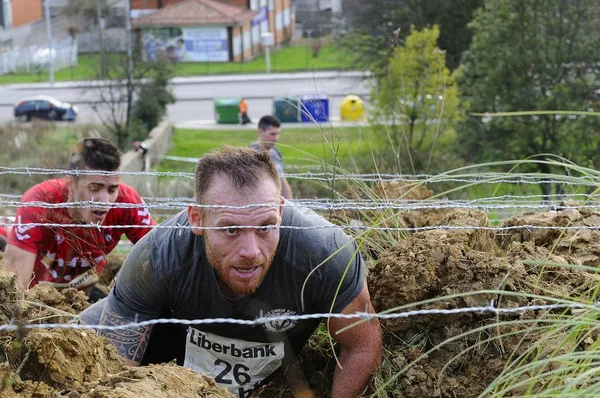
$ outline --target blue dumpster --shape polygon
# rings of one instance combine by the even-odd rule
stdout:
[[[301,99],[301,118],[302,122],[328,122],[330,113],[329,104],[329,99],[324,95],[320,96],[303,96]]]

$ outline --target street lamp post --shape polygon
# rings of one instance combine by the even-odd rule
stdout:
[[[308,29],[304,32],[306,32],[306,68],[309,68],[310,62],[309,58],[309,54],[310,52],[309,47],[312,43],[312,32],[314,32],[310,29]]]
[[[45,18],[47,35],[48,43],[48,56],[49,78],[50,86],[53,87],[54,83],[54,70],[53,47],[51,27],[50,6],[50,0],[45,0]]]
[[[266,73],[270,73],[271,72],[270,63],[270,47],[273,46],[274,42],[274,38],[272,33],[268,32],[264,32],[261,36],[262,43],[265,48],[266,68]]]

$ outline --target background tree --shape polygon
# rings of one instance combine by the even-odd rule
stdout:
[[[94,88],[99,97],[99,102],[93,105],[94,110],[106,129],[113,134],[120,150],[128,150],[131,142],[144,139],[151,129],[157,125],[166,113],[168,104],[175,103],[175,98],[168,83],[173,75],[173,68],[171,62],[165,59],[160,59],[153,61],[143,61],[140,56],[134,57],[133,73],[129,74],[127,55],[123,53],[112,53],[108,59],[106,71],[107,79]]]
[[[160,59],[153,62],[152,74],[151,78],[144,82],[139,89],[137,101],[133,104],[128,131],[128,137],[130,141],[136,141],[143,140],[151,129],[158,125],[166,114],[168,105],[174,103],[176,99],[169,87],[169,81],[173,74],[172,66],[169,60]]]
[[[463,57],[463,77],[461,87],[472,112],[499,112],[548,110],[583,111],[592,109],[592,94],[598,83],[600,25],[598,21],[600,2],[593,0],[525,0],[516,2],[511,0],[488,0],[484,9],[478,12],[472,24],[474,35],[469,49]],[[490,120],[471,117],[458,130],[464,157],[469,161],[479,162],[492,160],[521,159],[540,154],[558,154],[582,165],[596,157],[600,148],[600,118],[588,116],[539,115],[541,116],[499,117]],[[553,171],[547,164],[539,164],[529,171],[548,173]],[[542,183],[541,188],[544,195],[551,194],[551,186]],[[555,191],[560,192],[561,186],[554,186]]]
[[[413,27],[404,45],[396,47],[384,74],[382,75],[372,93],[373,104],[372,123],[382,122],[391,123],[389,128],[391,141],[397,158],[396,164],[400,168],[410,166],[412,172],[428,170],[437,140],[461,117],[458,88],[455,75],[451,74],[445,63],[445,54],[436,46],[441,30],[435,25],[430,29],[426,28],[419,32]],[[389,127],[382,125],[381,130]]]
[[[98,3],[105,12],[107,11],[106,0],[68,0],[67,4],[63,10],[63,14],[72,17],[78,16],[84,18],[86,22],[94,23],[97,19],[97,7]]]
[[[376,71],[384,71],[388,61],[393,53],[393,48],[400,43],[410,34],[412,25],[418,30],[438,25],[441,31],[438,46],[447,53],[447,65],[452,70],[458,66],[462,52],[468,48],[471,38],[471,33],[467,26],[473,17],[473,12],[483,4],[483,0],[454,0],[450,1],[430,0],[344,0],[343,7],[343,14],[349,32],[342,44],[353,53],[362,55],[356,61],[361,66]]]

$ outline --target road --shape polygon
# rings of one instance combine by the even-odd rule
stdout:
[[[361,73],[351,72],[342,73],[332,72],[315,73],[258,75],[239,75],[185,78],[177,78],[173,80],[172,88],[177,99],[177,103],[168,107],[168,119],[178,125],[188,125],[201,124],[214,119],[214,109],[213,102],[214,98],[243,97],[248,100],[250,117],[256,118],[272,112],[273,98],[281,96],[327,95],[332,105],[333,114],[339,114],[339,104],[346,94],[357,94],[365,98],[369,91],[368,82]],[[55,83],[52,88],[47,84],[24,84],[0,86],[0,122],[13,120],[13,107],[15,103],[24,98],[37,95],[50,95],[62,101],[76,103],[80,110],[79,123],[99,123],[99,117],[93,109],[94,104],[99,101],[99,89],[88,87],[95,82],[66,83]]]

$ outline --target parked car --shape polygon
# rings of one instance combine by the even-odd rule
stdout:
[[[14,116],[28,121],[32,120],[32,118],[37,118],[51,120],[60,120],[75,121],[78,113],[78,107],[70,103],[62,102],[54,98],[47,96],[37,96],[22,100],[15,104],[14,112]]]

